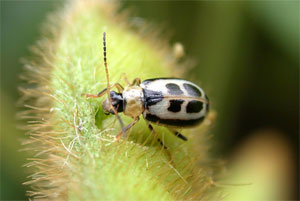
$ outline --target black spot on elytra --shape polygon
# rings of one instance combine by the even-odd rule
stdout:
[[[183,92],[177,84],[172,83],[168,83],[169,84],[166,84],[167,89],[168,87],[168,93],[172,95],[179,95],[183,94]]]
[[[203,107],[203,103],[199,101],[193,100],[189,102],[188,103],[186,107],[186,112],[189,113],[197,113],[201,111]]]
[[[146,89],[143,89],[144,95],[144,100],[145,108],[148,109],[149,109],[149,107],[156,104],[161,101],[162,101],[163,97],[162,92],[158,91],[154,91]]]
[[[184,83],[183,85],[189,95],[199,97],[203,96],[202,95],[202,94],[199,90],[199,89],[194,86],[190,84]]]
[[[150,113],[148,113],[144,116],[146,120],[153,122],[153,123],[166,125],[178,127],[187,127],[196,125],[200,123],[204,120],[204,116],[202,116],[196,119],[185,120],[177,119],[162,119],[157,116]]]
[[[149,120],[150,121],[155,123],[159,123],[161,119],[155,115],[151,114],[152,113],[147,113],[145,117],[145,119]]]
[[[206,111],[208,114],[209,110],[209,105],[210,107],[209,103],[209,100],[206,94],[205,96],[207,101],[206,106]]]
[[[173,112],[175,113],[180,111],[181,109],[181,104],[185,101],[183,100],[170,100],[169,103],[170,101],[170,106],[168,107],[168,111]]]

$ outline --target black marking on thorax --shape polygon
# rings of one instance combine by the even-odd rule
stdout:
[[[160,91],[156,91],[145,89],[143,87],[144,98],[144,102],[146,110],[147,109],[149,109],[149,107],[156,104],[161,101],[162,101],[163,97],[162,92]]]
[[[168,83],[167,85],[166,83],[166,88],[168,89],[168,93],[172,95],[179,95],[183,94],[183,92],[177,84],[172,83]]]
[[[189,101],[186,107],[186,112],[189,113],[196,113],[200,112],[203,108],[203,102],[202,102],[195,100],[191,100],[193,101]]]
[[[169,103],[170,101],[170,106],[168,107],[168,111],[176,113],[177,112],[181,111],[181,106],[184,101],[185,100],[178,99],[180,100],[170,100]]]
[[[203,96],[202,95],[202,94],[199,89],[194,86],[190,84],[184,83],[183,85],[186,90],[187,91],[189,95],[199,97]]]

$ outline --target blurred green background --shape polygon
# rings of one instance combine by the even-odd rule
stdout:
[[[196,63],[191,69],[187,69],[185,77],[194,81],[206,90],[212,104],[212,108],[217,111],[217,120],[211,132],[213,146],[211,152],[216,157],[225,159],[228,164],[229,182],[245,183],[250,181],[255,184],[248,186],[230,187],[228,200],[294,200],[298,199],[299,125],[299,1],[189,1],[185,2],[177,1],[122,1],[121,10],[131,8],[131,19],[137,26],[145,21],[164,26],[163,35],[171,34],[169,38],[170,46],[176,42],[182,43],[189,58],[193,59]],[[22,72],[22,65],[19,59],[30,55],[28,47],[41,37],[40,28],[48,13],[55,10],[64,4],[60,1],[1,1],[1,200],[26,200],[25,192],[28,188],[22,185],[28,175],[26,168],[22,167],[26,161],[26,152],[22,151],[20,143],[25,134],[17,128],[16,112],[20,109],[15,106],[20,94],[17,89],[22,83],[18,77]]]

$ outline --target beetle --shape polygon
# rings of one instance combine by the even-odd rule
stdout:
[[[203,121],[209,109],[209,101],[203,89],[192,82],[183,79],[175,78],[161,78],[147,79],[141,82],[140,78],[136,78],[133,82],[124,88],[123,86],[118,83],[110,85],[107,65],[106,50],[106,34],[104,31],[103,36],[103,44],[104,64],[106,73],[107,87],[97,94],[82,94],[89,98],[97,98],[107,94],[108,98],[104,100],[102,107],[105,114],[111,114],[116,115],[121,124],[122,130],[116,137],[118,139],[139,121],[141,114],[146,121],[149,129],[154,133],[154,129],[151,123],[161,125],[166,127],[176,136],[187,142],[187,138],[175,129],[192,127],[197,125]],[[123,123],[117,114],[122,112],[135,120],[124,128]],[[160,139],[158,137],[158,140],[165,149],[168,149]],[[118,92],[110,90],[113,88],[117,88]]]

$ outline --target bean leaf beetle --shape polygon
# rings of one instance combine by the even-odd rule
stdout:
[[[99,98],[106,94],[108,96],[102,104],[103,111],[107,114],[114,114],[120,122],[122,130],[116,137],[118,140],[122,136],[124,136],[126,132],[138,122],[141,114],[146,121],[151,133],[155,133],[152,123],[167,127],[174,135],[183,140],[187,141],[186,137],[176,130],[178,129],[195,126],[203,121],[209,109],[209,103],[208,98],[202,88],[201,88],[192,82],[182,79],[174,78],[158,78],[148,79],[141,82],[140,78],[136,78],[133,82],[124,88],[123,86],[118,83],[110,85],[107,65],[106,48],[106,34],[104,31],[103,36],[103,45],[104,61],[107,83],[107,87],[97,94],[82,94],[89,98]],[[122,112],[129,117],[133,118],[133,122],[124,127],[123,123],[118,114],[118,113]],[[166,149],[168,149],[160,139],[158,138],[159,143]],[[117,92],[110,89],[116,88]]]

